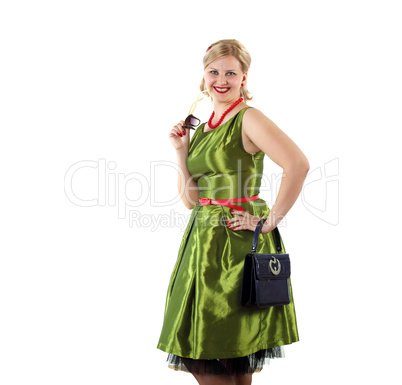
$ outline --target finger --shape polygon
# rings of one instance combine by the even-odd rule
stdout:
[[[227,224],[229,225],[231,229],[236,229],[243,224],[238,220],[235,218],[231,220],[232,221]]]
[[[174,129],[177,135],[181,137],[185,135],[185,131],[184,128],[183,128],[181,123],[179,123],[174,126]]]
[[[182,137],[183,136],[182,131],[180,128],[178,128],[177,124],[171,131],[174,136],[178,136]]]
[[[239,223],[240,224],[235,224],[230,228],[233,230],[237,231],[239,230],[243,230],[244,229],[244,225]]]
[[[227,227],[231,227],[235,225],[235,222],[233,222],[233,219],[228,219],[230,220],[226,221],[226,225]]]
[[[176,128],[175,131],[176,135],[182,137],[183,136],[182,132],[180,128]]]
[[[229,218],[226,222],[226,226],[229,227],[233,227],[237,225],[237,218]]]
[[[177,126],[179,127],[180,132],[182,135],[182,136],[186,135],[186,131],[184,127],[182,127],[186,124],[185,123],[182,119],[178,124]]]

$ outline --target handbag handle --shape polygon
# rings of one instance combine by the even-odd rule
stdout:
[[[253,243],[251,251],[252,253],[256,252],[258,240],[259,235],[262,227],[267,218],[261,218],[259,222],[256,227],[253,240]],[[276,226],[272,231],[274,237],[275,245],[277,252],[281,252],[282,250],[279,231]]]

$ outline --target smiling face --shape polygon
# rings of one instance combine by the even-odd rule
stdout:
[[[223,102],[230,102],[235,101],[240,98],[240,91],[241,85],[246,79],[247,74],[242,72],[240,62],[233,56],[226,56],[216,60],[211,63],[205,68],[204,73],[205,86],[209,94],[213,99],[214,101]]]

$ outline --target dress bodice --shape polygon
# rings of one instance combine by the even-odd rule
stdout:
[[[252,154],[245,152],[242,141],[242,120],[245,112],[249,107],[245,107],[230,119],[213,130],[204,133],[205,122],[199,126],[191,139],[189,146],[189,153],[187,161],[187,167],[194,180],[198,185],[200,191],[199,198],[224,199],[250,197],[259,193],[263,174],[263,160],[265,155],[263,151]]]

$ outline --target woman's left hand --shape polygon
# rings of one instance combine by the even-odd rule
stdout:
[[[261,218],[254,216],[249,213],[245,211],[236,210],[232,210],[231,213],[236,216],[234,218],[230,218],[226,223],[227,223],[227,227],[231,229],[236,231],[239,230],[246,230],[255,231],[257,225]]]

